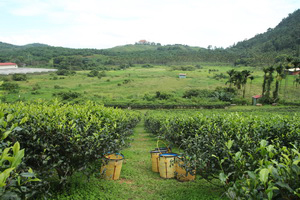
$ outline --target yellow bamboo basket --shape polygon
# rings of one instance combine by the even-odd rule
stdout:
[[[180,181],[184,181],[183,182],[195,180],[195,178],[196,170],[194,170],[193,169],[192,174],[188,173],[187,172],[183,167],[184,163],[181,158],[181,156],[177,156],[175,159],[175,163],[176,179]]]
[[[167,179],[176,177],[175,176],[175,157],[178,155],[174,153],[166,153],[164,154],[160,154],[159,157],[159,172],[161,177]]]
[[[158,163],[159,155],[163,153],[167,153],[167,150],[152,150],[154,151],[150,151],[152,166],[152,171],[155,172],[159,172],[159,165]]]
[[[105,155],[103,160],[103,164],[100,170],[100,172],[106,180],[118,180],[120,176],[122,165],[124,157],[122,154],[109,154]]]

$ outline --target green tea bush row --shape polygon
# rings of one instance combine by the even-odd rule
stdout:
[[[257,194],[257,199],[263,199],[258,197],[260,192],[260,197],[267,198],[274,195],[281,198],[287,197],[282,194],[295,197],[299,194],[300,183],[299,178],[300,173],[299,160],[300,123],[298,115],[290,116],[286,116],[274,114],[262,114],[257,116],[235,113],[213,114],[204,115],[202,114],[181,115],[175,114],[167,115],[150,113],[146,115],[145,124],[146,128],[153,133],[180,147],[186,155],[185,159],[191,166],[196,167],[201,176],[208,180],[215,178],[220,178],[228,190],[228,196],[234,199],[241,197],[248,199],[251,197],[242,196],[247,193]],[[286,166],[284,177],[279,181],[280,174],[276,179],[270,178],[273,185],[265,183],[260,177],[263,172],[271,176],[273,168],[280,167],[279,171],[282,170],[281,164],[284,159],[288,159],[291,164]],[[245,185],[237,184],[250,177],[248,171],[256,174],[258,178],[250,180],[257,183],[245,190]],[[264,147],[268,145],[267,149],[275,155],[270,156],[270,153],[261,153],[262,145],[263,140]],[[265,170],[261,172],[259,171],[266,168],[271,172],[269,173]],[[283,154],[284,148],[288,153]]]
[[[5,115],[4,112],[0,112],[0,199],[26,199],[30,198],[34,196],[34,190],[32,190],[33,185],[31,184],[34,182],[38,182],[40,181],[35,175],[31,169],[25,166],[22,160],[25,154],[23,149],[21,149],[19,141],[13,143],[6,139],[19,124],[14,122],[14,115],[12,114]]]
[[[199,108],[205,108],[209,109],[218,108],[224,108],[230,105],[230,103],[226,102],[217,101],[213,102],[199,102],[201,103],[193,102],[185,102],[183,103],[179,102],[179,103],[172,101],[159,101],[159,100],[151,102],[152,101],[143,101],[138,100],[134,101],[117,101],[105,102],[104,105],[110,107],[127,108],[129,107],[137,109],[175,109],[184,108],[188,109]]]
[[[94,166],[96,161],[100,162],[102,155],[109,152],[118,152],[128,144],[128,137],[132,134],[132,130],[139,120],[139,113],[131,112],[125,112],[121,110],[106,108],[102,105],[98,105],[89,101],[84,105],[77,105],[63,104],[57,101],[50,102],[52,103],[39,102],[28,104],[23,103],[7,104],[0,104],[0,111],[4,113],[4,116],[14,114],[14,122],[20,125],[13,129],[9,137],[11,141],[19,141],[21,147],[25,149],[25,156],[23,161],[37,173],[38,177],[46,183],[51,180],[57,180],[61,183],[65,182],[69,176],[76,172],[81,171],[88,172],[89,169],[94,172],[98,172],[99,165]]]

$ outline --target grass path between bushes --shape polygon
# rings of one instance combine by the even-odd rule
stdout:
[[[151,168],[150,151],[156,147],[156,138],[145,131],[143,124],[141,121],[134,130],[133,140],[130,147],[126,149],[122,152],[125,157],[125,163],[123,163],[120,180],[114,181],[103,180],[95,177],[88,181],[78,175],[72,178],[72,185],[70,189],[62,194],[56,195],[54,199],[84,199],[88,200],[97,199],[124,199],[128,200],[139,199],[150,199],[148,200],[167,199],[178,200],[182,199],[186,200],[193,199],[197,200],[226,199],[221,189],[209,183],[198,176],[195,181],[189,182],[180,182],[174,179],[161,179],[159,173],[152,172]],[[218,184],[218,180],[216,180],[216,184]]]

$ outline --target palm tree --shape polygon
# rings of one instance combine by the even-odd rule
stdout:
[[[278,100],[279,92],[279,84],[284,77],[284,68],[282,64],[278,65],[275,69],[277,73],[276,78],[275,91],[274,89],[273,95],[274,101],[277,101]]]
[[[268,98],[270,98],[271,86],[272,83],[274,79],[273,77],[273,73],[275,70],[276,69],[272,66],[271,66],[267,68],[269,74],[268,75],[267,80],[267,84],[265,96]]]
[[[267,78],[268,68],[263,68],[264,76],[264,78],[262,88],[262,96],[264,96],[266,88]]]
[[[238,71],[237,70],[234,74],[233,79],[233,84],[238,88],[236,89],[240,90],[242,85],[243,77],[242,73]]]
[[[229,76],[229,79],[225,84],[229,83],[229,88],[233,87],[232,86],[232,83],[234,83],[234,74],[237,72],[233,69],[231,70],[230,70],[226,72]]]
[[[249,77],[251,74],[252,73],[248,70],[244,70],[240,73],[242,74],[242,79],[243,93],[243,98],[245,98],[246,88],[247,81]]]

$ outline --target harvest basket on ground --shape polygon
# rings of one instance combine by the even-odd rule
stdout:
[[[100,174],[104,176],[102,177],[107,180],[118,180],[120,176],[122,166],[124,157],[124,155],[117,153],[115,154],[108,154],[104,155],[103,162],[101,163],[103,163],[100,170]]]

